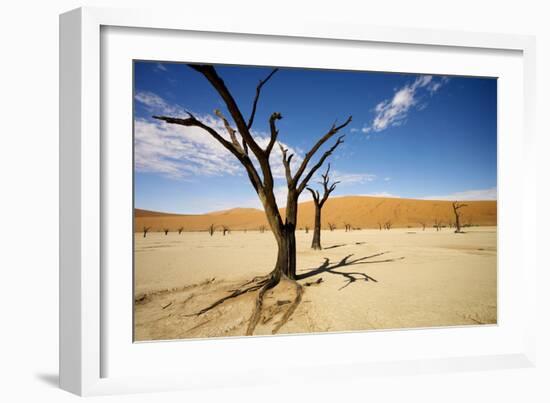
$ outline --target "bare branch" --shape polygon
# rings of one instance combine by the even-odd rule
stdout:
[[[253,138],[241,112],[235,100],[223,80],[218,74],[212,65],[189,64],[189,67],[201,73],[211,84],[221,97],[226,105],[227,108],[237,126],[238,131],[247,145],[255,155],[261,164],[265,159],[263,150],[259,146]],[[262,171],[266,167],[262,165]]]
[[[329,185],[330,180],[329,176],[330,166],[331,168],[330,162],[327,167],[327,169],[325,173],[320,176],[322,176],[322,180],[321,184],[323,185],[324,192],[323,197],[320,203],[321,206],[325,203],[331,193],[335,190],[336,186],[341,181],[336,181]]]
[[[217,109],[213,112],[220,118],[221,118],[228,133],[231,139],[232,143],[235,148],[239,153],[244,154],[244,151],[241,146],[237,139],[236,134],[236,130],[233,129],[223,114],[219,109]]]
[[[270,117],[269,121],[270,129],[271,136],[270,141],[265,151],[266,156],[269,157],[270,154],[274,145],[277,140],[278,135],[279,131],[276,127],[276,120],[278,120],[282,119],[282,115],[278,112],[274,112]]]
[[[345,127],[352,121],[352,117],[350,115],[347,120],[340,126],[336,126],[336,124],[333,124],[329,131],[322,137],[318,141],[306,155],[296,174],[294,179],[296,183],[297,183],[304,172],[309,162],[313,156],[325,142],[329,140],[332,136]]]
[[[184,119],[164,116],[153,116],[155,119],[164,121],[170,124],[175,124],[188,127],[198,127],[203,129],[206,131],[235,156],[245,168],[251,182],[257,193],[263,192],[262,182],[252,162],[248,156],[237,149],[234,144],[224,139],[216,130],[200,121],[188,111],[189,117]]]
[[[330,149],[326,151],[317,163],[312,168],[302,181],[300,185],[298,186],[297,191],[299,195],[302,192],[311,178],[318,169],[322,166],[325,161],[343,141],[344,135],[343,135],[338,138],[336,142]],[[296,174],[295,179],[299,176]]]
[[[188,127],[199,127],[205,130],[233,154],[236,155],[237,151],[234,147],[233,144],[224,139],[216,130],[209,126],[205,124],[196,118],[191,113],[186,111],[189,116],[188,118],[179,118],[163,116],[153,116],[154,119],[165,121],[167,123],[171,124],[175,124]]]
[[[285,170],[286,179],[289,186],[292,184],[292,177],[290,164],[291,160],[294,155],[295,154],[291,154],[291,155],[287,157],[287,155],[288,149],[284,148],[281,143],[279,143],[280,151],[281,149],[283,163]]]
[[[316,205],[317,203],[318,205],[320,196],[318,191],[313,189],[309,187],[307,187],[307,189],[312,195],[313,199]]]
[[[253,104],[252,110],[247,126],[248,130],[252,127],[260,94],[261,90],[263,86],[278,70],[278,68],[275,68],[264,80],[260,80],[260,81],[256,89],[256,93],[255,98]]]

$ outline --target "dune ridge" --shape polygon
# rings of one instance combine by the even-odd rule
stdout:
[[[345,196],[331,198],[327,201],[322,211],[322,228],[327,229],[329,223],[335,224],[337,228],[341,228],[348,224],[355,228],[377,228],[390,220],[393,228],[420,227],[423,223],[428,227],[433,227],[435,220],[441,220],[444,226],[448,226],[454,219],[452,208],[452,201],[373,197],[369,196]],[[251,208],[236,208],[203,214],[174,214],[140,209],[136,208],[134,212],[135,232],[141,232],[144,227],[150,227],[150,231],[155,232],[161,231],[165,228],[173,230],[184,226],[184,231],[206,231],[211,224],[217,227],[226,226],[232,230],[256,230],[263,226],[267,226],[267,221],[262,210]],[[497,205],[495,200],[487,201],[466,201],[467,207],[461,208],[463,224],[479,226],[497,226]],[[314,220],[314,206],[312,201],[299,203],[298,228],[312,227]],[[285,209],[280,209],[283,214]]]

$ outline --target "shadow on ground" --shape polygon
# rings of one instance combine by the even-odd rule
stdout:
[[[354,254],[347,255],[338,262],[331,265],[329,258],[326,258],[321,266],[313,269],[304,269],[305,273],[297,275],[297,280],[305,279],[320,274],[327,273],[344,277],[346,281],[344,285],[339,290],[345,288],[355,281],[370,281],[377,282],[377,280],[363,272],[354,272],[338,271],[337,269],[355,265],[370,264],[393,262],[404,259],[404,257],[376,260],[370,260],[389,253],[388,251],[379,253],[364,257],[355,259],[351,259]]]

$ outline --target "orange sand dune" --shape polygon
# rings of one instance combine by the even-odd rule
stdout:
[[[331,197],[326,203],[322,211],[322,227],[327,229],[329,223],[335,224],[337,228],[342,228],[345,224],[349,224],[354,228],[378,228],[379,224],[391,221],[393,227],[419,227],[424,223],[428,226],[433,226],[435,219],[442,220],[444,225],[448,226],[453,219],[452,201],[440,201],[360,196]],[[183,226],[185,231],[205,231],[212,224],[217,228],[225,225],[232,230],[256,230],[267,224],[264,211],[250,208],[236,208],[228,210],[196,215],[172,214],[135,209],[135,232],[141,232],[144,227],[150,227],[150,231],[160,231],[165,228],[174,231]],[[497,225],[497,210],[496,201],[469,201],[461,211],[463,224],[493,226]],[[298,227],[313,226],[314,218],[314,206],[312,201],[299,204]]]

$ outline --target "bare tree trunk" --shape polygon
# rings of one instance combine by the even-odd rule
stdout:
[[[295,229],[293,225],[286,224],[283,230],[283,234],[279,246],[278,257],[275,270],[281,274],[293,280],[296,278],[296,250]]]
[[[453,211],[455,216],[456,224],[456,228],[455,233],[461,233],[461,225],[460,221],[461,213],[458,211],[462,208],[467,206],[467,205],[462,203],[462,204],[458,202],[454,202],[452,203]]]
[[[322,179],[321,183],[323,186],[323,196],[321,197],[320,192],[309,187],[306,189],[311,193],[315,207],[315,219],[314,236],[312,242],[311,248],[315,250],[321,250],[322,248],[320,240],[321,236],[321,211],[325,203],[328,199],[330,195],[335,189],[339,181],[336,181],[331,184],[330,183],[329,173],[330,169],[330,162],[325,173],[321,175]],[[332,225],[329,223],[330,230],[333,231]]]
[[[233,96],[212,65],[189,64],[191,68],[202,74],[210,83],[222,99],[236,126],[235,130],[219,109],[214,112],[222,121],[229,137],[224,137],[215,129],[188,112],[186,118],[163,116],[153,116],[153,118],[169,123],[189,127],[197,127],[202,129],[234,155],[245,169],[251,184],[261,200],[270,227],[278,245],[277,261],[273,270],[268,276],[254,280],[245,287],[235,290],[230,294],[198,312],[198,316],[228,300],[248,292],[258,291],[254,313],[250,319],[247,334],[252,334],[261,317],[263,300],[266,292],[277,285],[283,276],[294,281],[297,290],[294,309],[301,300],[302,288],[296,281],[296,241],[295,236],[298,198],[317,171],[343,141],[344,135],[339,136],[334,144],[323,153],[314,165],[309,165],[313,157],[321,147],[337,133],[351,122],[351,116],[343,123],[337,126],[336,121],[330,128],[309,150],[293,174],[291,167],[292,154],[287,155],[288,150],[280,143],[288,190],[286,213],[284,221],[279,211],[274,193],[274,180],[270,163],[270,157],[273,147],[278,141],[279,131],[276,124],[283,117],[279,112],[275,112],[269,117],[270,139],[266,147],[262,148],[255,139],[251,131],[255,117],[256,108],[262,87],[278,69],[274,69],[257,87],[251,113],[247,122]],[[261,174],[254,163],[254,159],[257,161]]]
[[[315,250],[320,250],[322,249],[320,240],[321,238],[321,208],[316,202],[315,207],[315,222],[313,239],[312,241],[311,248]]]

